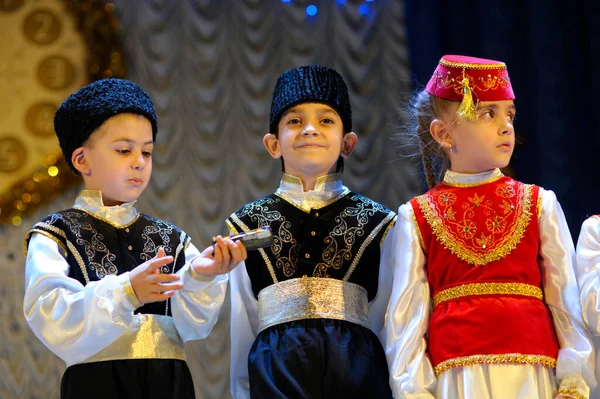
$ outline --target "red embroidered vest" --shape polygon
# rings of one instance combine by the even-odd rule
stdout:
[[[523,184],[503,175],[503,177],[476,185],[453,186],[443,183],[411,201],[422,244],[427,256],[427,274],[433,301],[433,307],[428,334],[428,350],[437,374],[449,369],[477,363],[516,363],[539,364],[555,367],[558,350],[558,344],[549,310],[543,301],[542,278],[538,262],[540,239],[538,224],[538,199],[539,187]]]

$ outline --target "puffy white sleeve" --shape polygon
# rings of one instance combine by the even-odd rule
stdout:
[[[577,267],[576,271],[578,282],[580,289],[580,296],[583,315],[583,319],[593,335],[594,345],[596,352],[597,361],[596,366],[596,376],[597,382],[600,381],[600,358],[598,351],[600,347],[600,235],[600,217],[594,216],[587,219],[582,225],[577,245]],[[597,387],[590,397],[594,398],[600,396],[600,389]]]
[[[540,211],[539,218],[540,240],[540,263],[545,301],[551,312],[559,344],[556,372],[556,378],[559,383],[559,394],[575,391],[583,397],[588,397],[590,388],[596,385],[594,374],[594,352],[590,334],[584,323],[579,298],[579,289],[575,275],[575,252],[572,239],[562,210],[553,192],[540,189]]]
[[[248,356],[253,343],[258,333],[258,302],[252,290],[250,279],[247,272],[245,262],[241,262],[230,274],[231,296],[231,351],[230,382],[231,394],[233,398],[240,399],[249,398]]]
[[[224,274],[213,277],[207,277],[197,274],[191,265],[193,260],[200,255],[199,251],[192,243],[185,250],[185,265],[177,272],[183,284],[183,289],[176,291],[171,298],[172,316],[178,332],[184,342],[194,340],[206,338],[212,330],[218,319],[219,313],[225,299],[227,288],[228,276]]]
[[[66,252],[52,239],[42,234],[34,233],[29,242],[26,260],[25,277],[24,315],[28,324],[38,338],[54,353],[66,362],[67,366],[84,361],[94,355],[117,339],[120,335],[132,326],[134,317],[133,312],[140,304],[135,295],[129,281],[129,272],[116,276],[108,276],[97,282],[91,282],[85,286],[75,279],[68,277],[69,265],[66,260]]]
[[[432,399],[436,381],[433,367],[427,354],[425,337],[428,327],[430,308],[430,295],[425,268],[426,264],[426,256],[423,250],[415,224],[413,210],[410,204],[405,204],[399,208],[397,221],[393,233],[393,242],[389,260],[393,266],[393,285],[384,330],[384,344],[390,372],[390,382],[395,398],[420,399]]]
[[[386,235],[384,237],[380,247],[380,256],[378,282],[376,297],[369,303],[369,313],[368,313],[371,329],[379,338],[383,345],[385,337],[384,326],[387,309],[391,295],[393,274],[393,255],[394,233],[395,219],[390,225]]]
[[[577,276],[580,289],[582,310],[584,320],[591,331],[595,335],[600,335],[600,227],[600,217],[595,216],[588,219],[583,223],[577,245]]]

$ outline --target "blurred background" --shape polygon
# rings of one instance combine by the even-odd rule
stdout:
[[[50,213],[70,207],[81,187],[59,158],[60,151],[52,129],[53,111],[67,95],[92,80],[111,76],[128,78],[143,87],[154,100],[159,122],[152,181],[138,203],[139,210],[177,224],[189,234],[200,249],[210,244],[212,235],[226,233],[223,220],[244,203],[274,191],[281,177],[280,162],[269,158],[261,139],[267,131],[272,88],[278,75],[289,68],[315,63],[336,68],[348,82],[353,110],[354,129],[360,138],[354,154],[345,162],[344,184],[394,209],[425,189],[417,161],[399,155],[391,138],[399,117],[398,109],[412,91],[424,86],[442,54],[461,54],[501,60],[507,64],[517,100],[517,147],[509,169],[517,179],[555,191],[563,207],[575,241],[584,218],[600,211],[600,172],[594,161],[600,154],[599,105],[600,77],[596,70],[600,62],[599,14],[592,1],[524,0],[491,1],[379,0],[141,0],[131,1],[3,0],[0,5],[0,398],[57,398],[65,364],[42,345],[26,326],[22,310],[24,279],[23,237],[35,222]],[[229,398],[229,307],[228,302],[210,338],[186,345],[198,398]]]

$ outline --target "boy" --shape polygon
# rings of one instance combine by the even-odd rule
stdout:
[[[343,186],[340,175],[344,159],[351,154],[358,138],[352,131],[351,111],[346,84],[336,70],[312,65],[289,70],[281,75],[275,84],[270,117],[270,132],[262,140],[272,158],[281,158],[284,172],[277,192],[245,205],[226,220],[232,232],[246,231],[264,225],[270,225],[274,238],[273,246],[249,254],[248,259],[231,275],[232,325],[231,391],[234,398],[295,398],[364,397],[391,398],[385,354],[377,335],[381,330],[390,292],[391,272],[378,264],[390,246],[380,247],[395,220],[395,213],[375,202]]]
[[[106,79],[87,85],[70,96],[58,109],[55,116],[55,129],[65,158],[75,172],[82,176],[85,188],[77,198],[73,208],[50,215],[35,225],[26,238],[26,287],[23,310],[28,323],[38,338],[51,350],[66,362],[67,368],[61,383],[61,398],[194,398],[193,382],[185,361],[183,341],[205,338],[214,326],[225,295],[228,278],[225,274],[247,256],[244,246],[218,237],[216,245],[199,253],[185,233],[170,223],[137,212],[134,203],[147,186],[152,170],[152,152],[157,130],[157,120],[150,97],[134,83],[118,79]]]

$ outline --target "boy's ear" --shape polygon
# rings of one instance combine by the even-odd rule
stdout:
[[[453,143],[451,134],[449,133],[447,123],[441,119],[435,118],[430,124],[430,133],[434,140],[442,147],[447,149],[452,147]]]
[[[277,138],[274,134],[268,133],[263,137],[263,143],[265,147],[271,156],[275,159],[280,158],[282,155],[281,150],[278,139]]]
[[[86,158],[85,159],[85,154],[84,147],[80,147],[73,151],[71,157],[71,161],[75,168],[77,170],[83,175],[87,175],[91,172],[91,168]]]
[[[343,138],[341,152],[340,150],[340,155],[344,158],[346,158],[350,156],[350,155],[353,151],[358,140],[358,139],[357,135],[353,132],[347,132],[349,133],[345,133]]]

